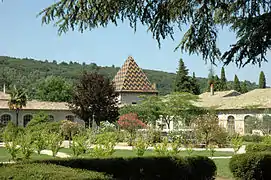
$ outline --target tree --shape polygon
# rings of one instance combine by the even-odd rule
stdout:
[[[156,96],[141,96],[142,100],[138,104],[134,105],[126,105],[120,108],[119,113],[121,115],[132,113],[133,113],[137,114],[139,119],[145,123],[148,124],[155,124],[156,120],[159,119],[158,108],[159,108],[157,104],[158,101],[156,100],[160,97]]]
[[[38,84],[37,89],[36,98],[40,100],[46,101],[59,102],[69,102],[71,99],[72,89],[72,85],[69,83],[64,79],[60,77],[54,76],[50,76]]]
[[[194,122],[195,128],[195,132],[198,139],[200,143],[204,143],[206,146],[207,148],[210,143],[215,143],[217,140],[217,136],[218,138],[220,134],[224,132],[224,128],[223,130],[219,125],[219,120],[216,114],[214,113],[207,113],[197,117]]]
[[[223,66],[221,69],[220,84],[220,90],[223,91],[227,90],[227,80],[226,79],[225,70]]]
[[[219,77],[216,75],[215,74],[214,81],[214,91],[220,91],[221,89],[221,85]]]
[[[241,83],[241,91],[242,95],[243,93],[247,93],[248,92],[247,85],[246,81],[242,82],[244,83]]]
[[[120,127],[121,128],[127,131],[130,135],[129,145],[132,145],[132,143],[135,138],[136,131],[139,129],[145,128],[146,126],[140,119],[139,121],[137,114],[133,113],[128,113],[130,114],[125,114],[119,117],[118,123]]]
[[[16,88],[16,86],[14,86],[11,92],[10,96],[10,100],[8,102],[9,109],[17,111],[16,112],[16,124],[18,127],[18,118],[19,112],[22,108],[26,106],[27,102],[27,98],[26,91],[21,88]]]
[[[265,75],[263,71],[260,72],[259,81],[259,88],[266,88],[266,80]]]
[[[188,70],[185,65],[182,59],[180,59],[179,62],[179,67],[176,73],[174,88],[174,91],[177,92],[190,92],[190,94],[192,90],[190,78],[188,75]]]
[[[213,64],[219,57],[226,65],[234,61],[239,66],[244,66],[249,63],[261,65],[261,62],[266,61],[266,52],[270,49],[271,39],[270,33],[271,29],[271,7],[269,1],[264,1],[246,0],[248,1],[232,0],[202,1],[198,0],[186,0],[180,1],[176,0],[168,1],[158,1],[150,0],[134,1],[130,0],[122,1],[117,0],[105,1],[91,1],[69,0],[59,0],[39,13],[42,17],[42,23],[48,24],[54,21],[60,34],[66,32],[70,29],[83,32],[87,29],[91,30],[98,27],[105,27],[110,23],[117,25],[120,19],[123,22],[127,20],[130,22],[130,26],[136,30],[138,22],[147,27],[152,33],[158,42],[159,47],[161,38],[164,39],[169,36],[172,38],[177,26],[181,32],[187,26],[189,27],[176,49],[180,49],[189,53],[201,53],[204,60],[210,60]],[[219,33],[219,28],[227,25],[237,35],[237,42],[231,45],[229,50],[225,52],[221,57],[221,52],[217,46],[217,40]]]
[[[238,91],[236,92],[241,92],[241,88],[239,79],[238,79],[237,75],[235,75],[234,80],[234,87],[233,85],[234,90]]]
[[[101,121],[105,121],[114,122],[118,116],[118,109],[117,102],[118,94],[115,90],[114,85],[110,80],[102,75],[95,73],[88,73],[84,72],[76,86],[76,87],[73,93],[71,101],[69,105],[73,113],[80,117],[90,128],[90,119],[94,120],[98,126]]]
[[[191,81],[191,85],[192,87],[191,86],[193,94],[198,95],[200,94],[200,87],[197,79],[194,72],[193,73],[192,77],[190,81]]]
[[[185,126],[189,126],[190,124],[191,119],[200,113],[201,113],[200,108],[198,108],[193,104],[197,101],[198,97],[189,93],[180,93],[176,92],[159,98],[156,103],[158,107],[157,112],[159,115],[161,119],[162,123],[166,124],[168,129],[170,129],[170,124],[172,121],[175,122],[180,122],[182,123],[178,125]]]

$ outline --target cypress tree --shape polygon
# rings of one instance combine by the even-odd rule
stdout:
[[[179,62],[179,67],[176,73],[175,81],[174,86],[174,91],[177,92],[187,92],[192,93],[191,87],[191,83],[190,78],[188,75],[188,70],[185,65],[182,59],[180,59]]]
[[[241,85],[241,93],[245,93],[248,92],[247,85],[246,81],[244,81]]]
[[[227,82],[225,74],[225,70],[223,66],[221,69],[220,84],[220,90],[223,91],[227,90]]]
[[[241,87],[240,82],[237,76],[238,75],[235,75],[234,80],[234,85],[233,86],[234,90],[239,91],[237,92],[241,92]]]
[[[214,81],[214,91],[220,91],[221,89],[221,85],[219,77],[216,75],[215,74]]]
[[[266,80],[265,75],[263,71],[260,72],[259,81],[259,88],[266,88]]]
[[[192,90],[193,94],[198,95],[200,94],[200,87],[197,79],[194,72],[193,73],[191,80]]]

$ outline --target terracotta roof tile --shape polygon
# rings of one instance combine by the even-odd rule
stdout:
[[[157,90],[151,84],[147,77],[143,71],[137,64],[134,59],[130,56],[129,56],[127,60],[125,62],[114,78],[113,81],[115,84],[116,91],[121,92],[157,92]]]

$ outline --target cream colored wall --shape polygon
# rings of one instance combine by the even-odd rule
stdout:
[[[49,115],[53,115],[54,117],[54,121],[58,121],[65,120],[67,115],[73,115],[74,117],[74,114],[69,111],[63,111],[59,110],[61,111],[53,110],[49,110],[43,111],[42,112],[43,112]],[[19,112],[18,121],[20,122],[18,122],[20,126],[23,126],[23,117],[28,114],[33,116],[35,114],[41,112],[41,111],[33,110],[22,110]],[[11,115],[11,119],[15,124],[16,120],[16,115],[15,111],[9,110],[0,109],[0,118],[3,114],[7,114]],[[75,118],[75,122],[81,123],[85,123],[83,121],[76,117]]]
[[[244,121],[245,117],[249,115],[249,116],[256,117],[260,119],[262,119],[264,115],[270,115],[271,115],[271,114],[266,114],[265,111],[266,110],[228,110],[226,111],[221,111],[218,113],[219,123],[221,126],[227,129],[227,120],[229,116],[233,116],[234,117],[235,127],[235,132],[236,132],[243,135],[245,131]]]
[[[120,95],[119,99],[122,105],[123,104],[132,104],[132,102],[136,102],[140,101],[140,100],[139,96],[146,95],[155,95],[155,93],[120,93]]]

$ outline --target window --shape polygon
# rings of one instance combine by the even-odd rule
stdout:
[[[33,117],[32,115],[28,114],[24,116],[23,119],[23,124],[25,128],[26,126],[29,122],[30,122]]]
[[[132,104],[137,104],[137,102],[132,102]]]
[[[3,114],[1,117],[1,124],[3,125],[7,125],[10,120],[11,120],[11,116],[8,114]]]
[[[65,117],[67,118],[66,119],[70,121],[74,121],[74,116],[70,115],[69,115]]]
[[[253,123],[253,118],[249,115],[248,115],[244,117],[244,122],[245,134],[251,134],[252,132],[254,121]]]
[[[228,116],[227,123],[227,129],[229,133],[230,134],[234,134],[235,132],[235,118],[232,116]]]
[[[53,115],[49,115],[48,118],[49,121],[54,121],[54,116]]]

